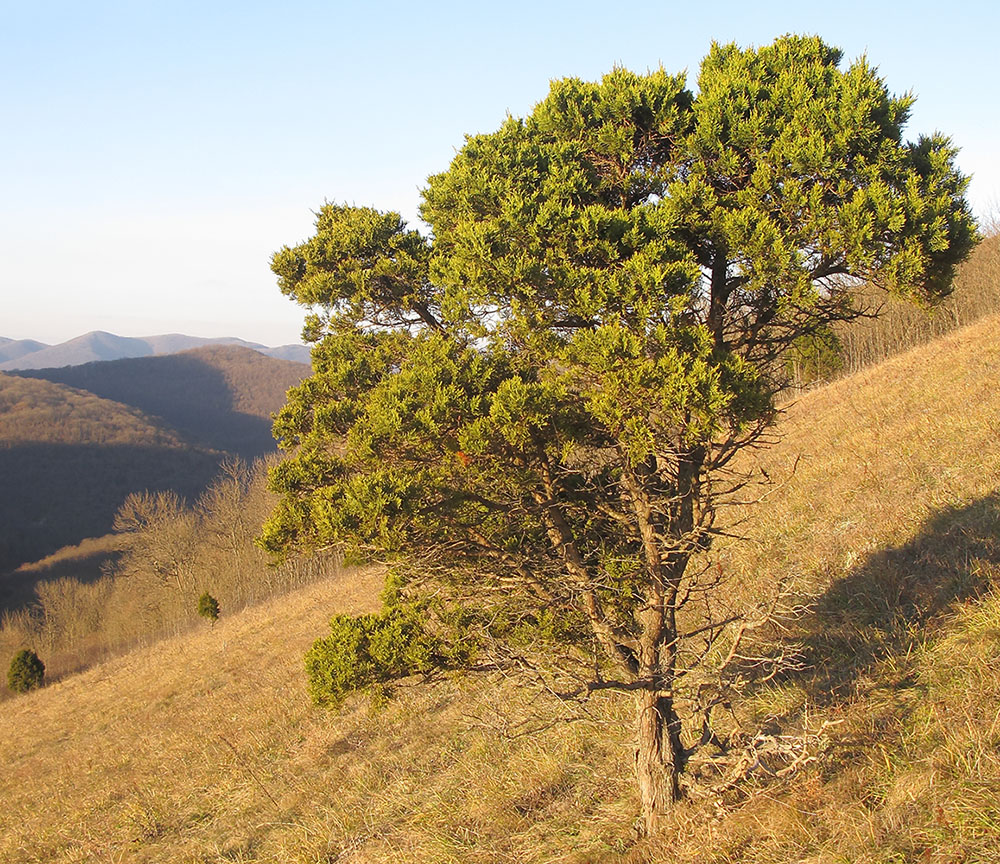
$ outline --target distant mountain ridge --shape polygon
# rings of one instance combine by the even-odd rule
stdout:
[[[0,371],[9,371],[76,366],[95,361],[106,361],[173,354],[207,345],[234,345],[251,349],[265,355],[295,362],[308,364],[310,360],[309,348],[303,345],[293,344],[271,347],[233,337],[206,338],[175,334],[164,334],[145,337],[124,337],[103,331],[93,331],[56,345],[49,345],[33,340],[16,340],[0,337]]]
[[[26,355],[38,352],[51,346],[35,340],[15,340],[3,337],[0,337],[0,362],[4,363],[15,360]]]

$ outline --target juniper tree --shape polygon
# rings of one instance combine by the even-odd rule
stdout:
[[[681,772],[694,747],[712,740],[711,711],[723,690],[705,683],[731,668],[748,627],[774,610],[774,596],[735,603],[716,569],[694,564],[716,530],[717,504],[740,480],[727,474],[735,453],[761,442],[773,419],[790,344],[859,313],[851,292],[862,281],[927,304],[943,297],[976,236],[952,144],[938,133],[909,143],[902,134],[913,98],[893,96],[865,59],[841,68],[841,53],[818,39],[787,36],[759,49],[713,44],[692,94],[681,75],[613,70],[597,83],[559,79],[527,118],[508,118],[496,132],[468,137],[447,170],[430,178],[421,204],[429,235],[408,228],[397,214],[330,203],[320,208],[313,237],[272,257],[281,291],[313,309],[305,330],[313,344],[314,375],[292,391],[274,427],[289,455],[271,474],[281,500],[260,541],[273,553],[332,546],[394,561],[398,580],[392,603],[421,600],[429,633],[420,664],[469,656],[472,641],[498,661],[516,662],[527,631],[545,635],[561,670],[572,655],[581,659],[575,694],[608,687],[633,694],[636,708],[636,769],[646,830],[681,793]],[[448,651],[449,627],[462,629],[463,651]]]
[[[44,679],[45,665],[34,651],[30,649],[22,649],[13,656],[8,669],[8,686],[14,693],[25,693],[31,690],[42,686]]]
[[[218,620],[220,612],[219,604],[216,598],[207,591],[206,591],[199,597],[197,609],[199,615],[210,620],[213,625]]]

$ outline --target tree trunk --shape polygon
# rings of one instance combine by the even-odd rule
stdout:
[[[670,699],[649,690],[641,690],[636,695],[636,772],[641,801],[643,833],[647,836],[657,833],[662,815],[682,797],[679,782],[683,752],[679,732],[679,722]]]

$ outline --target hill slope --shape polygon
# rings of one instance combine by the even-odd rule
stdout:
[[[237,455],[248,461],[275,450],[270,415],[284,404],[287,390],[310,372],[308,366],[270,357],[240,346],[207,346],[178,354],[93,363],[57,369],[30,370],[0,375],[0,572],[110,530],[115,511],[130,491],[171,489],[189,500],[201,492],[227,456]],[[0,608],[9,607],[32,586],[0,579]]]
[[[211,479],[223,454],[192,444],[141,411],[85,391],[50,382],[0,374],[0,571],[39,557],[70,543],[108,531],[115,511],[129,491],[174,488],[180,495],[193,496]],[[0,580],[0,606],[7,605],[10,586]]]
[[[379,573],[368,570],[325,582],[0,705],[0,799],[0,858],[10,862],[84,860],[581,862],[1000,861],[994,841],[1000,825],[1000,595],[1000,319],[992,318],[854,377],[809,393],[786,411],[783,441],[762,458],[762,468],[784,482],[752,514],[751,541],[718,550],[720,561],[752,578],[762,567],[783,570],[821,593],[788,637],[804,645],[807,668],[748,695],[734,710],[741,722],[810,746],[800,770],[785,779],[768,772],[766,758],[729,792],[680,806],[663,836],[635,845],[629,823],[637,811],[631,781],[630,703],[608,696],[590,705],[594,723],[559,724],[560,707],[499,679],[445,679],[430,686],[404,686],[386,708],[372,712],[356,701],[335,715],[308,707],[301,670],[301,654],[332,611],[360,612],[375,603]],[[521,725],[529,711],[541,713],[540,729]]]
[[[204,446],[238,454],[246,459],[252,459],[274,449],[270,416],[284,404],[287,391],[310,372],[309,366],[266,356],[247,347],[212,345],[173,354],[90,363],[75,366],[20,371],[12,374],[68,385],[129,406],[156,417],[188,439]]]
[[[49,347],[47,344],[32,340],[15,340],[3,337],[0,337],[0,363],[6,363],[10,361],[14,361],[21,357],[37,352]]]
[[[155,446],[177,447],[184,446],[182,439],[175,433],[162,427],[138,410],[86,391],[62,384],[0,373],[0,439],[6,448],[21,444],[103,444],[110,445],[143,443]]]

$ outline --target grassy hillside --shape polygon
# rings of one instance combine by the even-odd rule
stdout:
[[[228,460],[197,500],[182,501],[172,492],[129,494],[115,515],[113,534],[93,538],[16,569],[8,577],[9,598],[19,587],[21,591],[0,617],[0,669],[5,669],[18,650],[29,644],[46,657],[46,675],[53,680],[80,671],[102,661],[204,623],[198,614],[200,597],[208,590],[228,615],[288,591],[326,578],[339,567],[336,556],[321,555],[292,559],[275,568],[253,541],[276,501],[266,487],[267,460],[250,465]],[[0,680],[0,700],[12,695]]]
[[[760,468],[776,482],[743,526],[748,539],[712,550],[720,565],[741,574],[749,591],[760,573],[786,572],[812,603],[781,637],[802,648],[804,668],[749,692],[731,720],[747,759],[741,782],[679,806],[663,836],[635,844],[630,824],[637,811],[631,778],[630,703],[610,695],[592,703],[590,719],[565,724],[561,706],[500,678],[409,682],[384,708],[351,701],[339,715],[313,709],[306,700],[301,657],[331,612],[371,609],[380,586],[378,571],[360,571],[312,586],[0,705],[0,859],[7,861],[530,862],[805,862],[1000,861],[1000,722],[1000,318],[991,318],[852,377],[810,392],[786,410],[780,444],[761,456]],[[775,755],[778,746],[799,755],[796,771]]]

